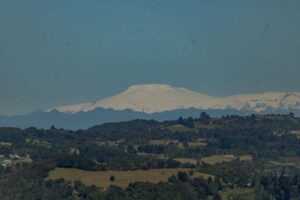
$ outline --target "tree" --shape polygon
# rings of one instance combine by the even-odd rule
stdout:
[[[213,200],[222,200],[222,198],[220,194],[218,192],[216,195],[215,193]]]
[[[183,123],[183,117],[180,116],[177,121],[177,123],[182,125]]]
[[[183,172],[182,171],[178,172],[178,175],[177,176],[179,180],[183,182],[187,182],[188,178],[187,174],[185,173],[187,172]]]
[[[133,154],[137,153],[137,151],[132,145],[128,145],[127,150],[128,153],[132,153]]]
[[[171,183],[175,183],[177,180],[176,176],[174,175],[172,175],[172,176],[168,178],[168,181]]]
[[[111,176],[110,177],[110,181],[113,181],[111,182],[115,181],[115,176],[113,175]]]
[[[192,117],[188,117],[184,122],[184,126],[185,126],[189,128],[194,128],[194,121]]]
[[[205,112],[201,112],[200,115],[200,121],[202,121],[204,123],[208,123],[209,119],[210,121],[210,116]]]
[[[216,176],[214,179],[214,183],[218,188],[218,190],[222,190],[222,186],[220,176]]]

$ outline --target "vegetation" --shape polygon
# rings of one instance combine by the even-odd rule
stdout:
[[[186,168],[166,169],[139,170],[127,171],[99,171],[95,172],[76,169],[57,168],[54,170],[49,172],[49,176],[48,179],[51,180],[65,179],[65,180],[74,182],[79,180],[83,183],[88,186],[94,185],[100,188],[107,189],[111,186],[116,186],[120,187],[124,189],[131,183],[138,182],[148,182],[153,183],[166,182],[170,176],[176,175],[180,172],[184,173],[184,172],[188,173],[192,170]],[[205,180],[209,177],[214,177],[210,175],[198,172],[193,172],[191,177],[203,177]]]
[[[300,195],[300,140],[299,136],[300,120],[292,115],[254,115],[245,117],[235,116],[225,116],[221,118],[212,118],[205,113],[201,113],[200,117],[196,119],[191,118],[160,122],[144,120],[105,124],[93,127],[87,130],[69,131],[52,127],[48,130],[32,128],[25,129],[9,128],[0,128],[0,199],[116,199],[240,199],[254,199],[259,200],[270,199],[282,200],[297,199]]]
[[[228,162],[230,162],[236,159],[238,159],[233,155],[216,155],[214,156],[204,157],[200,160],[203,162],[208,164],[213,165],[217,163]]]

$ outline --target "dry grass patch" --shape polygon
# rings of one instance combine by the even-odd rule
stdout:
[[[149,143],[151,145],[168,145],[172,144],[177,146],[179,148],[184,148],[183,144],[179,141],[177,140],[150,140]]]
[[[288,162],[283,162],[273,161],[269,161],[269,163],[271,163],[273,165],[279,166],[294,167],[296,166],[296,163]]]
[[[12,145],[12,143],[6,142],[0,142],[0,147],[11,147]]]
[[[195,164],[196,165],[198,161],[197,159],[189,158],[176,158],[178,159],[173,159],[183,164],[186,163]]]
[[[165,145],[174,144],[178,144],[181,143],[177,140],[150,140],[149,144],[152,145]]]
[[[245,155],[237,157],[233,155],[219,155],[215,156],[204,157],[200,160],[199,160],[192,158],[181,158],[173,159],[177,161],[178,161],[183,164],[185,163],[189,163],[194,164],[196,165],[198,161],[203,161],[203,162],[208,164],[213,165],[217,163],[228,162],[230,162],[239,158],[240,161],[247,161],[251,162],[253,160],[253,156],[251,155]]]
[[[253,156],[251,155],[242,155],[244,156],[239,156],[239,160],[242,161],[253,161]]]
[[[166,127],[167,130],[171,132],[194,132],[195,130],[191,128],[186,127],[182,125],[176,124],[178,125],[174,125]]]
[[[15,161],[15,164],[30,164],[34,161],[30,158],[28,157],[21,157],[20,159]]]
[[[203,147],[207,146],[207,143],[199,141],[195,142],[190,142],[189,141],[188,146],[192,148]]]
[[[94,185],[101,188],[106,189],[112,185],[118,186],[123,188],[127,187],[129,183],[138,182],[149,182],[154,183],[165,182],[173,175],[177,175],[178,171],[188,172],[192,170],[183,168],[171,169],[161,169],[145,170],[123,171],[88,171],[77,169],[57,168],[49,172],[48,178],[53,180],[62,178],[68,181],[73,181],[79,180],[85,184],[89,186]],[[201,177],[206,178],[210,177],[215,178],[211,175],[207,174],[198,172],[194,172],[193,177]],[[115,176],[115,181],[110,181],[111,176]]]
[[[295,131],[290,131],[288,134],[294,135],[298,138],[300,138],[300,130],[293,130]]]
[[[204,157],[200,160],[203,161],[205,163],[212,165],[217,164],[215,163],[230,162],[234,160],[237,159],[234,155],[216,155],[214,156]]]

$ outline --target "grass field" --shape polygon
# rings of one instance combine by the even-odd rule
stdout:
[[[169,177],[173,175],[177,175],[179,171],[189,172],[190,169],[181,168],[173,169],[160,169],[146,170],[124,171],[86,171],[78,169],[57,168],[54,170],[49,172],[48,178],[53,180],[62,178],[68,181],[73,181],[79,180],[85,184],[89,186],[94,185],[98,187],[106,189],[110,186],[113,185],[125,188],[127,187],[129,183],[138,182],[146,182],[157,183],[167,181]],[[193,177],[204,177],[202,178],[214,177],[211,175],[198,172],[194,172]],[[110,176],[115,176],[115,181],[110,181]]]
[[[212,165],[217,164],[215,163],[230,162],[234,160],[237,159],[234,155],[216,155],[214,156],[204,157],[200,160],[203,161],[205,163]]]
[[[293,130],[295,131],[290,131],[288,134],[294,135],[298,138],[300,138],[300,130]]]
[[[195,142],[190,142],[189,141],[188,146],[192,148],[203,147],[207,146],[207,143],[199,141]]]
[[[296,166],[296,163],[290,162],[283,162],[273,161],[269,161],[269,163],[270,163],[277,166],[281,166],[294,167]]]
[[[152,140],[148,143],[151,145],[166,145],[173,144],[177,146],[179,148],[184,148],[183,144],[177,140]]]
[[[251,155],[242,155],[244,156],[239,156],[241,162],[242,161],[253,161],[253,156]]]
[[[195,164],[196,166],[197,162],[197,159],[189,158],[176,158],[178,159],[173,159],[183,164],[186,163]]]
[[[167,145],[171,143],[177,144],[180,143],[178,140],[150,140],[149,144],[152,145]]]
[[[203,157],[201,160],[201,161],[208,164],[213,165],[217,163],[228,162],[230,162],[236,159],[237,159],[237,157],[233,155],[218,155],[216,156]],[[188,163],[195,164],[196,165],[198,160],[193,158],[177,158],[173,160],[179,161],[181,164]],[[253,156],[251,155],[244,155],[239,157],[240,159],[240,161],[251,161],[253,160]]]
[[[245,200],[251,200],[255,199],[254,193],[254,189],[244,189],[237,188],[233,189],[229,188],[225,188],[221,193],[222,199],[233,199],[234,196],[236,198],[234,199]]]
[[[12,143],[6,142],[0,142],[0,147],[8,147],[12,146]]]

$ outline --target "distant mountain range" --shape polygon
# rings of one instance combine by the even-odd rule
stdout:
[[[199,93],[183,88],[178,88],[167,85],[159,84],[147,84],[132,86],[125,91],[115,96],[92,103],[84,103],[72,105],[61,106],[25,115],[8,117],[9,116],[0,116],[0,126],[8,126],[25,128],[33,126],[40,128],[48,128],[53,125],[59,128],[74,129],[82,129],[106,122],[112,122],[129,120],[134,119],[145,119],[166,120],[175,119],[181,116],[186,117],[190,116],[197,117],[201,111],[205,111],[211,115],[217,117],[224,115],[233,114],[244,115],[262,113],[260,114],[275,113],[286,114],[292,112],[299,116],[300,114],[300,92],[288,93],[278,93],[273,92],[257,94],[247,94],[224,97],[214,97]]]

